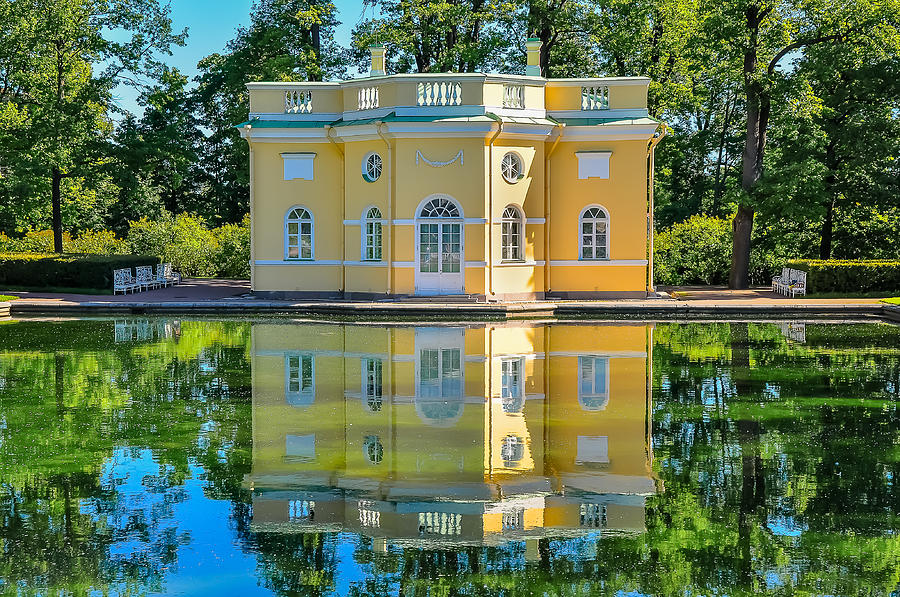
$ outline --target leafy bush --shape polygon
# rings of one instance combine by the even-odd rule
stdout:
[[[84,231],[76,237],[64,232],[63,243],[65,253],[82,254],[115,255],[132,254],[157,256],[162,262],[170,263],[185,276],[216,276],[232,278],[248,278],[250,274],[249,262],[250,230],[249,215],[239,224],[228,224],[210,230],[201,218],[186,214],[175,216],[167,214],[158,220],[141,219],[130,223],[131,227],[127,239],[118,238],[111,230]],[[49,230],[28,232],[21,238],[12,238],[0,233],[0,252],[52,254],[53,248],[53,233]]]
[[[247,215],[240,225],[228,224],[212,230],[218,242],[218,254],[216,260],[218,267],[218,275],[227,278],[249,278],[250,274],[249,260],[250,256],[250,226],[249,215]]]
[[[730,222],[724,219],[695,215],[682,222],[675,224],[657,235],[654,244],[654,260],[655,282],[663,285],[723,284],[727,282],[732,249],[731,230]]]
[[[124,240],[116,237],[114,232],[107,230],[92,231],[88,230],[74,237],[68,232],[63,232],[63,248],[65,253],[114,255],[126,253]],[[5,235],[0,235],[0,251],[7,252],[38,253],[52,253],[54,248],[53,235],[52,230],[28,231],[23,238],[11,238]]]
[[[64,241],[64,249],[68,252],[84,254],[91,254],[110,255],[125,254],[127,251],[126,243],[124,239],[116,237],[115,233],[109,230],[100,230],[98,231],[87,231],[83,232],[76,237],[70,240],[68,244]]]
[[[0,285],[9,286],[42,287],[58,287],[104,289],[112,289],[113,270],[144,265],[154,265],[160,262],[157,257],[133,255],[115,255],[111,256],[70,254],[36,253],[0,253]]]
[[[838,292],[859,293],[885,291],[900,291],[900,261],[871,260],[788,260],[785,266],[790,268],[807,272],[807,293]]]
[[[219,242],[214,233],[207,228],[201,218],[187,214],[167,215],[158,220],[152,221],[145,218],[131,222],[127,242],[130,251],[134,253],[156,255],[164,262],[170,263],[185,276],[213,276],[219,273],[219,267],[216,261],[219,253]]]

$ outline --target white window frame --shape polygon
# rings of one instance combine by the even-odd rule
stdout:
[[[289,405],[294,406],[300,405],[305,406],[311,405],[315,399],[315,359],[313,354],[309,353],[286,353],[284,357],[285,387],[284,385],[285,396],[285,400]],[[298,375],[297,379],[298,387],[297,391],[291,391],[292,372],[291,359],[298,359]],[[306,390],[303,389],[303,363],[307,358],[310,363],[310,387]],[[298,400],[291,401],[289,396],[296,396]],[[303,396],[308,396],[310,400],[304,400]]]
[[[361,235],[361,260],[369,262],[379,262],[383,261],[384,227],[386,223],[383,217],[381,210],[377,206],[371,205],[364,210],[360,221]],[[378,235],[379,241],[378,246],[373,248],[373,254],[377,254],[377,257],[368,257],[368,250],[370,247],[370,240],[373,240],[374,234],[369,232],[369,225],[378,226]],[[376,210],[378,214],[378,218],[369,217],[372,210]],[[374,251],[377,247],[377,252]]]
[[[525,220],[523,211],[516,205],[510,204],[505,207],[501,219],[501,262],[519,262],[524,261],[524,234]],[[515,224],[518,228],[517,239],[514,243],[512,241],[514,236],[511,229]],[[511,210],[515,211],[516,217],[508,217],[507,212]]]
[[[601,411],[605,409],[609,401],[610,367],[609,364],[610,358],[601,356],[578,356],[577,371],[577,393],[578,401],[584,411]],[[590,382],[592,391],[588,392],[583,391],[584,371],[584,363],[589,361],[591,365],[591,371]],[[598,363],[602,364],[604,368],[604,381],[605,387],[598,390],[594,385]],[[594,403],[593,399],[598,397],[602,399],[602,403],[598,405]],[[590,404],[586,401],[591,398]]]
[[[501,359],[501,403],[503,411],[508,414],[513,414],[522,413],[524,406],[524,368],[525,370],[524,358],[518,357],[514,358],[507,358]],[[507,381],[514,377],[514,386],[508,385]]]
[[[383,174],[384,164],[384,160],[379,153],[372,151],[365,154],[361,163],[361,170],[363,178],[366,182],[373,183],[380,179],[381,175]],[[368,174],[368,160],[374,156],[377,156],[380,162],[378,175],[373,178]]]
[[[514,151],[509,151],[502,156],[500,167],[501,176],[508,184],[515,184],[525,177],[525,162],[521,155]],[[514,159],[517,163],[519,172],[517,178],[511,178],[507,176],[504,170],[504,164],[508,158]]]
[[[383,407],[384,397],[383,382],[383,360],[372,358],[361,358],[361,395],[365,408],[370,412],[379,412]],[[369,366],[371,363],[374,367],[373,374],[377,376],[373,381],[373,385],[377,378],[377,384],[378,392],[375,391],[375,385],[371,386],[372,392],[370,392]],[[370,400],[377,400],[380,406],[376,409],[373,409]]]
[[[585,207],[579,215],[578,222],[578,261],[610,261],[610,250],[611,222],[609,211],[600,205],[593,204]],[[597,257],[597,245],[592,245],[592,256],[588,257],[583,256],[585,247],[583,228],[584,224],[588,222],[592,224],[592,239],[596,239],[596,224],[601,221],[605,223],[605,241],[604,250],[605,256],[601,257]],[[604,214],[605,218],[585,218],[587,212],[593,209],[598,209]]]
[[[311,261],[315,260],[315,228],[314,217],[312,211],[302,206],[295,206],[286,211],[284,222],[284,259],[287,261]],[[302,257],[302,224],[307,222],[310,224],[310,257]],[[289,225],[296,222],[298,226],[297,241],[296,245],[291,245],[291,238],[292,236],[289,232]],[[298,210],[302,210],[308,215],[308,220],[303,218],[292,218],[291,215]],[[293,246],[297,246],[297,257],[290,257],[290,251]]]

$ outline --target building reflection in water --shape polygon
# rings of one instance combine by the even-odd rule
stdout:
[[[537,538],[577,536],[592,532],[643,532],[645,499],[657,490],[651,471],[649,367],[652,325],[498,325],[463,327],[384,327],[324,325],[302,331],[288,323],[266,323],[253,326],[253,467],[247,483],[253,488],[253,528],[258,531],[351,531],[375,538],[376,549],[385,549],[387,543],[425,547],[456,545],[496,545],[511,540],[526,540],[526,554],[537,556]]]

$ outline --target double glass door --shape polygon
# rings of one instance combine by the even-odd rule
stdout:
[[[418,236],[416,288],[418,294],[459,294],[463,292],[464,272],[462,257],[462,224],[458,222],[436,222],[419,222],[418,227]]]

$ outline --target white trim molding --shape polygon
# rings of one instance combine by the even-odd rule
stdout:
[[[525,218],[527,219],[525,221],[526,225],[541,225],[546,223],[546,219],[542,217],[538,218]]]
[[[596,260],[589,260],[551,260],[550,265],[554,267],[561,266],[579,266],[583,267],[604,266],[644,266],[648,265],[648,260],[644,259],[628,260],[618,259]]]
[[[533,261],[496,261],[493,263],[493,267],[541,267],[545,265],[545,260],[535,260]]]
[[[601,110],[565,110],[549,111],[548,115],[555,119],[628,119],[649,118],[648,109],[603,109]]]
[[[337,266],[343,263],[341,260],[304,260],[297,259],[293,260],[256,260],[253,265],[260,266]]]

